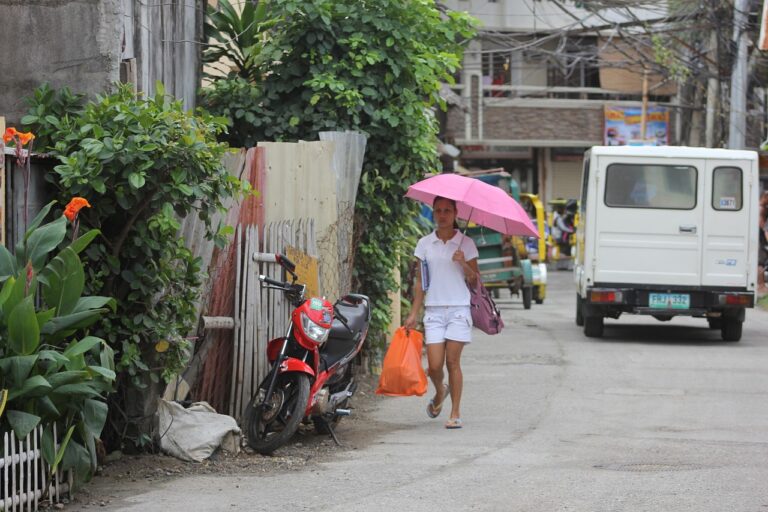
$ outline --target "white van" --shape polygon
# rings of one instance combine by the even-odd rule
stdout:
[[[740,341],[745,308],[754,306],[757,271],[758,219],[758,157],[756,152],[684,147],[596,146],[585,152],[574,271],[577,288],[576,322],[588,337],[602,337],[604,317],[617,318],[623,313],[646,314],[666,322],[678,314],[706,318],[710,328],[719,328],[725,341]]]

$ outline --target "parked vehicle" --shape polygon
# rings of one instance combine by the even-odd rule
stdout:
[[[594,147],[585,153],[574,278],[577,284],[576,324],[582,326],[587,337],[601,337],[605,318],[618,318],[623,313],[651,315],[663,322],[679,315],[707,318],[710,328],[720,329],[723,341],[740,341],[746,308],[753,307],[757,274],[758,214],[758,158],[756,152],[715,149],[675,147]]]
[[[294,308],[285,336],[271,340],[267,347],[267,357],[270,364],[270,370],[248,405],[245,415],[246,436],[248,444],[259,453],[269,454],[289,440],[297,430],[301,422],[313,422],[317,432],[330,434],[338,442],[333,429],[342,417],[352,413],[347,404],[357,388],[352,369],[353,360],[363,346],[371,319],[371,309],[368,297],[356,294],[348,294],[333,304],[322,298],[305,298],[305,284],[296,283],[295,265],[283,255],[276,255],[276,261],[293,277],[292,282],[283,282],[260,276],[262,286],[283,292]]]
[[[525,239],[525,249],[528,257],[532,263],[533,284],[532,297],[536,304],[542,304],[546,296],[547,270],[547,265],[549,261],[548,239],[549,231],[546,220],[546,215],[544,207],[540,199],[537,195],[528,193],[520,193],[520,203],[532,219],[539,233],[539,238],[529,237]]]

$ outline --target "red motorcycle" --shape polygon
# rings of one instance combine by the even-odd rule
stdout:
[[[283,282],[260,276],[262,286],[283,292],[294,308],[285,336],[268,341],[267,352],[270,370],[248,405],[245,415],[246,438],[250,447],[262,454],[269,454],[289,440],[297,430],[302,420],[306,423],[313,422],[317,432],[330,434],[338,444],[334,429],[340,418],[352,414],[347,404],[357,387],[352,370],[352,362],[363,346],[370,322],[371,312],[369,297],[351,293],[333,304],[322,298],[305,298],[306,285],[296,283],[295,265],[283,255],[277,254],[274,258],[292,278],[292,282]]]

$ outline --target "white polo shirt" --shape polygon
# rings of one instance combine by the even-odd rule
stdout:
[[[435,231],[423,237],[418,241],[414,254],[418,258],[427,263],[430,281],[425,300],[425,306],[470,306],[470,294],[466,284],[464,272],[460,264],[452,260],[453,254],[460,248],[464,252],[465,260],[469,261],[478,257],[478,251],[473,240],[456,230],[454,237],[446,242],[441,241],[437,236]]]

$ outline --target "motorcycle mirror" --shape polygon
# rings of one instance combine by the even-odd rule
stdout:
[[[283,254],[281,253],[275,255],[277,262],[286,269],[289,273],[294,274],[296,267],[295,263],[294,263]]]

